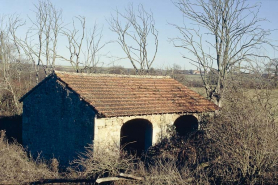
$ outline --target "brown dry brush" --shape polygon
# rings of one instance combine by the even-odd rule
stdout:
[[[99,178],[108,177],[117,177],[120,173],[131,174],[137,177],[143,177],[145,180],[138,180],[128,179],[116,181],[113,183],[118,184],[144,184],[148,185],[155,184],[159,185],[162,184],[192,184],[193,180],[192,176],[189,170],[185,167],[182,171],[176,164],[176,160],[167,160],[160,158],[153,159],[153,165],[146,165],[145,157],[139,158],[137,156],[131,155],[126,152],[113,144],[102,143],[99,148],[92,145],[88,146],[86,152],[79,156],[79,158],[73,161],[72,166],[68,169],[70,173],[68,174],[72,178],[78,178],[95,180]]]
[[[211,169],[207,168],[210,161],[216,159],[215,154],[215,149],[211,147],[213,141],[209,138],[207,136],[206,132],[202,130],[197,131],[186,136],[179,136],[175,131],[174,127],[170,126],[168,131],[171,137],[164,138],[158,143],[154,146],[150,148],[145,157],[145,165],[147,169],[155,169],[159,171],[159,167],[164,166],[169,169],[168,165],[170,164],[175,167],[176,171],[179,175],[181,180],[179,184],[210,184],[209,177]]]
[[[220,114],[213,119],[210,124],[208,124],[207,132],[209,136],[214,142],[213,148],[218,149],[219,160],[210,167],[213,169],[213,177],[223,182],[228,182],[232,184],[253,184],[278,183],[277,175],[278,177],[278,139],[277,106],[271,99],[271,93],[274,91],[269,91],[267,88],[256,90],[252,92],[241,89],[231,88],[227,94],[226,101],[226,106],[223,107]]]
[[[133,180],[127,180],[116,183],[119,184],[134,184],[155,185],[159,185],[163,184],[167,185],[178,184],[176,185],[183,184],[195,184],[194,181],[195,180],[190,171],[186,167],[182,169],[182,170],[177,167],[175,159],[174,161],[170,161],[170,160],[166,161],[162,159],[159,160],[156,160],[154,164],[150,166],[146,167],[147,166],[143,163],[145,162],[140,161],[137,166],[131,173],[139,177],[144,177],[144,180],[139,181]]]
[[[51,179],[59,177],[57,170],[51,171],[49,166],[43,160],[38,158],[35,160],[29,157],[27,152],[25,150],[20,144],[16,143],[8,143],[5,137],[5,132],[1,130],[0,139],[0,184],[24,184],[29,182],[36,181],[44,179]]]
[[[114,144],[110,144],[103,142],[96,147],[92,143],[87,147],[85,152],[80,154],[77,159],[73,160],[70,167],[68,168],[69,174],[72,178],[78,178],[95,179],[103,177],[111,177],[119,175],[121,173],[129,173],[131,169],[133,169],[136,164],[137,160],[135,156],[129,155]]]
[[[181,173],[187,167],[193,179],[192,184],[278,184],[278,120],[277,103],[273,97],[274,91],[269,89],[264,85],[251,90],[241,88],[236,84],[231,84],[231,88],[228,89],[225,97],[225,105],[218,114],[213,117],[204,116],[201,125],[203,129],[185,137],[181,137],[176,134],[173,129],[169,129],[171,137],[162,139],[159,143],[150,149],[147,154],[148,165],[155,166],[158,159],[162,159],[165,161],[174,161],[177,168]]]

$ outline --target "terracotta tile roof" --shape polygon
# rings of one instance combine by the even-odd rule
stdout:
[[[63,82],[69,88],[76,92],[81,98],[92,106],[98,111],[98,114],[104,117],[126,116],[137,115],[158,114],[167,113],[177,113],[188,112],[192,113],[209,112],[215,111],[219,108],[214,104],[175,80],[169,77],[139,76],[115,75],[85,74],[75,73],[55,72],[55,73],[59,80]]]

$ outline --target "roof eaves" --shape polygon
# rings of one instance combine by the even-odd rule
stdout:
[[[131,114],[125,114],[109,115],[105,116],[105,117],[106,118],[119,117],[123,117],[138,116],[156,115],[169,114],[200,114],[205,112],[208,113],[212,113],[216,111],[217,109],[216,110],[212,110],[200,111],[179,111],[175,112],[175,111],[159,113],[155,112],[157,113],[147,113]],[[100,118],[104,118],[104,117],[99,117]]]

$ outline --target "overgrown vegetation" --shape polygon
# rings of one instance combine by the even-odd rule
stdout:
[[[210,121],[207,127],[207,134],[214,142],[212,146],[217,151],[215,157],[219,159],[213,163],[211,167],[213,177],[223,182],[230,182],[234,184],[277,184],[278,154],[277,156],[278,146],[277,107],[273,106],[269,97],[271,92],[267,90],[262,90],[257,92],[252,95],[240,90],[231,89],[226,100],[228,105],[223,108],[220,114]]]
[[[1,165],[0,172],[0,184],[23,184],[29,182],[36,181],[44,179],[58,178],[59,176],[57,169],[53,163],[48,164],[41,159],[42,158],[33,159],[29,156],[25,149],[19,144],[15,142],[9,144],[5,137],[5,132],[1,130],[0,137],[0,167]],[[50,169],[52,165],[52,170]]]
[[[135,166],[136,157],[129,155],[125,152],[119,149],[120,148],[113,145],[104,142],[99,143],[98,147],[94,147],[92,144],[86,147],[86,152],[79,155],[78,159],[74,160],[71,165],[68,169],[74,177],[96,179],[99,177],[115,176],[123,172],[129,172]]]

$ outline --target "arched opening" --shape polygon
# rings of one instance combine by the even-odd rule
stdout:
[[[184,136],[189,135],[187,134],[194,132],[192,131],[198,130],[198,122],[197,118],[191,115],[183,115],[176,119],[176,122],[175,120],[174,124],[176,128],[176,132],[181,136]]]
[[[139,155],[143,153],[142,152],[147,150],[152,144],[152,131],[153,133],[152,125],[148,120],[142,119],[134,119],[127,122],[122,126],[121,131],[121,148],[133,154]]]

